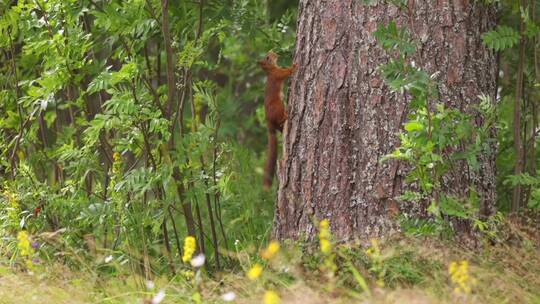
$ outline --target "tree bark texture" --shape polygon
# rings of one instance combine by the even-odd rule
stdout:
[[[391,93],[377,70],[378,66],[388,61],[389,56],[378,44],[372,34],[379,24],[395,20],[398,25],[407,27],[418,45],[414,63],[431,74],[438,72],[440,101],[448,107],[457,108],[475,115],[476,123],[481,125],[482,117],[473,110],[480,100],[477,96],[484,94],[495,100],[497,67],[496,55],[482,44],[481,34],[493,28],[496,20],[495,8],[473,0],[408,1],[407,7],[400,9],[391,4],[366,5],[357,0],[300,0],[295,61],[299,68],[292,80],[289,96],[288,120],[285,126],[283,154],[278,174],[279,188],[273,235],[278,238],[312,238],[316,233],[316,220],[329,219],[335,236],[341,240],[379,236],[389,233],[397,227],[395,217],[398,212],[425,214],[425,206],[397,204],[396,198],[405,190],[404,178],[407,172],[406,165],[397,161],[380,162],[382,157],[392,152],[399,145],[399,134],[408,113],[408,99],[406,94]],[[480,173],[476,174],[463,162],[444,177],[444,189],[460,196],[466,196],[472,184],[482,197],[482,213],[489,214],[495,201],[495,155],[482,157]]]

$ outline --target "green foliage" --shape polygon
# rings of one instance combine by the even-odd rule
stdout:
[[[495,153],[490,149],[491,133],[494,122],[494,108],[490,99],[484,95],[480,97],[481,101],[477,111],[484,119],[484,124],[480,126],[475,125],[472,115],[459,110],[446,108],[443,103],[438,103],[437,84],[434,80],[436,75],[429,75],[409,62],[406,57],[414,53],[415,47],[406,29],[398,29],[395,23],[391,22],[387,27],[380,25],[374,35],[384,49],[395,52],[399,58],[394,58],[379,68],[386,82],[392,90],[402,93],[406,92],[410,94],[409,115],[404,127],[405,132],[400,135],[401,144],[394,152],[384,157],[382,161],[393,159],[405,161],[410,167],[405,181],[416,190],[405,192],[400,200],[419,204],[428,202],[430,206],[427,210],[433,217],[434,225],[424,221],[412,221],[406,217],[401,222],[406,225],[405,230],[411,230],[411,224],[415,223],[419,225],[414,233],[424,233],[429,234],[448,231],[449,225],[448,218],[477,219],[479,206],[479,200],[474,188],[469,189],[469,197],[458,197],[452,194],[451,190],[444,186],[443,179],[450,170],[464,161],[471,170],[476,171],[480,170],[478,156]]]
[[[370,274],[367,279],[376,281],[380,279],[381,281],[376,282],[379,287],[385,287],[394,288],[398,286],[412,286],[425,284],[435,273],[444,269],[443,265],[439,262],[435,260],[426,259],[422,254],[408,247],[401,245],[399,241],[393,240],[394,245],[390,248],[386,246],[381,247],[376,240],[372,240],[370,247],[364,251],[355,250],[352,248],[342,247],[338,247],[340,259],[339,263],[341,263],[348,268],[354,280],[362,292],[369,291],[365,278],[361,273],[367,270]],[[373,249],[378,247],[378,251]],[[341,275],[349,275],[345,273]]]
[[[497,180],[498,206],[500,210],[518,212],[519,207],[531,207],[536,208],[537,194],[535,186],[527,185],[525,180],[516,176],[516,166],[520,158],[525,167],[517,175],[526,174],[532,178],[536,178],[540,157],[540,152],[537,148],[540,138],[537,131],[538,127],[538,104],[540,72],[539,62],[536,58],[538,53],[539,25],[539,10],[526,1],[497,1],[501,12],[499,26],[484,35],[494,40],[492,42],[484,41],[488,47],[498,49],[501,63],[500,70],[497,113],[498,141],[499,145],[497,160]],[[522,185],[521,203],[517,204],[512,204],[514,189],[520,184],[519,179],[526,183]],[[515,133],[520,134],[519,142],[524,143],[524,153],[519,157],[516,151],[515,142]],[[515,110],[518,104],[521,110],[520,123],[515,122]],[[517,100],[517,91],[521,91],[522,100]],[[521,46],[520,40],[523,40],[523,50],[519,50]],[[521,74],[524,83],[519,84]]]
[[[373,35],[379,42],[384,49],[397,51],[399,53],[405,55],[410,55],[414,53],[416,49],[416,47],[412,40],[408,31],[404,28],[398,28],[395,22],[391,20],[386,27],[384,25],[380,25],[377,29],[373,34]]]
[[[484,33],[482,37],[484,43],[489,47],[497,51],[505,50],[514,46],[519,42],[520,36],[519,32],[509,26],[499,25],[497,28],[491,31]]]
[[[167,273],[178,267],[182,239],[189,233],[196,235],[209,263],[216,267],[232,262],[218,251],[230,249],[236,241],[247,248],[267,235],[273,214],[273,195],[253,186],[262,180],[262,160],[266,136],[257,114],[263,106],[263,73],[255,62],[269,50],[277,51],[285,60],[290,60],[295,39],[295,5],[287,2],[274,7],[260,0],[225,2],[168,2],[170,45],[165,45],[161,1],[39,1],[3,2],[0,7],[0,112],[6,114],[0,116],[0,186],[2,190],[0,216],[4,220],[0,232],[12,247],[17,230],[27,230],[32,236],[47,231],[64,231],[58,236],[67,247],[87,252],[90,262],[105,254],[143,274]],[[101,272],[117,272],[109,263],[89,263]],[[174,77],[173,95],[168,97],[167,76]],[[168,46],[172,52],[172,71],[168,72]],[[47,255],[53,256],[58,249],[47,245]]]
[[[424,258],[416,252],[409,250],[399,250],[397,254],[390,257],[384,263],[386,268],[385,273],[385,280],[389,286],[406,285],[418,285],[423,283],[428,280],[433,272],[439,271],[444,268],[441,264],[435,261],[431,261]]]
[[[451,234],[451,230],[450,232],[447,225],[441,225],[441,223],[430,219],[424,219],[416,217],[412,217],[405,215],[400,215],[400,226],[403,232],[408,235],[417,237],[424,236],[437,236],[441,235],[446,236]]]
[[[504,183],[506,185],[514,186],[519,185],[523,186],[530,189],[530,196],[528,199],[527,207],[536,211],[540,211],[540,172],[537,172],[535,176],[533,176],[527,173],[523,173],[518,175],[509,175]]]

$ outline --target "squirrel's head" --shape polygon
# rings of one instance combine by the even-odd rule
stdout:
[[[265,58],[259,61],[258,62],[260,66],[264,69],[268,69],[269,68],[277,65],[278,54],[277,56],[277,54],[273,52],[269,52],[265,57]]]

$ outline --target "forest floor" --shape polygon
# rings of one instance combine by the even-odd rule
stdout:
[[[336,274],[330,282],[314,265],[318,262],[301,257],[302,271],[291,271],[292,276],[280,276],[270,285],[279,293],[282,303],[430,303],[540,303],[540,241],[539,232],[537,228],[517,231],[503,243],[487,246],[482,250],[469,250],[448,241],[426,238],[399,237],[380,242],[381,259],[376,272],[383,274],[386,287],[377,287],[373,265],[362,268],[362,261],[354,261],[358,247],[347,247],[348,258],[339,262]],[[233,291],[236,296],[235,303],[260,303],[265,289],[262,284],[257,284],[246,279],[241,269],[215,275],[211,278],[205,274],[199,280],[198,288],[193,288],[193,284],[169,279],[154,279],[151,290],[142,286],[144,281],[128,273],[124,275],[98,275],[92,271],[72,270],[63,265],[43,265],[32,274],[10,268],[4,257],[0,262],[0,303],[26,303],[30,304],[55,303],[146,303],[161,290],[166,293],[162,303],[225,303],[221,298],[224,292]],[[461,277],[471,289],[471,293],[455,292],[459,284],[452,279],[448,269],[452,261],[467,261],[466,280]],[[368,286],[367,291],[362,292],[361,282],[348,272],[346,265],[356,265],[360,276],[365,277]],[[200,295],[203,300],[199,302],[194,293]]]

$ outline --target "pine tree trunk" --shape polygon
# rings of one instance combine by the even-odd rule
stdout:
[[[425,212],[425,206],[403,206],[395,200],[405,189],[406,165],[397,161],[380,162],[381,158],[395,149],[399,142],[399,134],[407,114],[408,99],[405,94],[392,93],[384,83],[376,67],[388,61],[388,54],[380,48],[372,34],[379,24],[394,20],[401,26],[407,27],[419,45],[414,63],[432,74],[438,72],[440,99],[449,107],[457,108],[475,114],[474,107],[480,102],[478,95],[485,94],[495,99],[496,89],[497,62],[495,54],[482,45],[481,34],[494,28],[496,16],[495,8],[473,0],[408,1],[407,7],[400,9],[390,4],[367,5],[358,0],[300,0],[295,61],[299,67],[292,81],[289,96],[289,118],[285,126],[283,154],[278,174],[279,188],[275,219],[274,234],[277,238],[311,238],[315,233],[315,220],[330,219],[333,233],[341,240],[384,235],[397,228],[395,215],[400,212],[417,213]],[[482,168],[478,174],[473,173],[464,161],[445,177],[445,189],[465,197],[473,184],[482,198],[481,213],[491,214],[495,198],[495,158],[491,155],[480,160]],[[476,114],[476,124],[482,124],[482,117]]]

